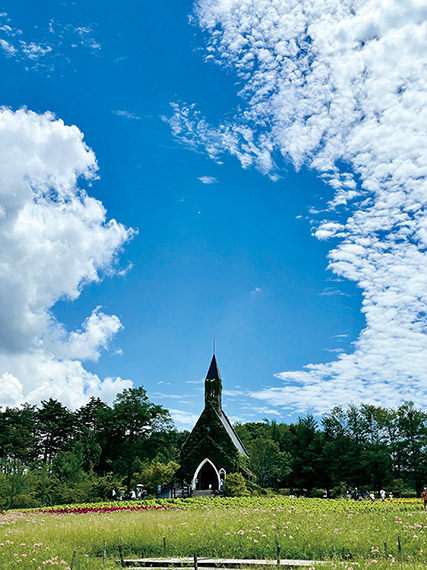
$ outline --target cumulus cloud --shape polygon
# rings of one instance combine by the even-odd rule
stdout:
[[[51,309],[59,299],[73,300],[77,298],[85,284],[99,281],[105,272],[113,272],[118,252],[133,232],[114,220],[107,220],[104,207],[77,185],[79,180],[88,181],[96,179],[97,166],[94,152],[84,143],[82,134],[76,126],[68,126],[48,113],[41,115],[22,109],[15,112],[3,107],[0,112],[0,258],[0,404],[20,404],[23,400],[35,403],[44,398],[54,397],[71,406],[79,406],[92,394],[110,399],[121,389],[131,386],[131,382],[120,379],[101,379],[85,370],[82,360],[96,360],[122,326],[117,316],[105,314],[98,306],[82,325],[81,329],[69,332],[55,317]]]
[[[193,17],[207,36],[206,60],[231,68],[241,80],[241,105],[234,119],[217,126],[210,125],[194,105],[176,105],[170,122],[173,133],[191,148],[204,150],[217,161],[225,151],[237,157],[244,168],[254,167],[271,176],[277,175],[284,160],[299,168],[305,164],[315,171],[334,189],[334,197],[314,231],[319,240],[334,240],[329,254],[329,270],[356,283],[361,288],[366,325],[349,354],[338,354],[337,359],[325,364],[308,364],[303,370],[279,373],[285,385],[252,393],[253,397],[271,404],[322,412],[334,404],[365,401],[396,404],[410,397],[421,403],[420,393],[427,391],[427,222],[426,201],[427,151],[426,144],[427,106],[427,6],[417,0],[348,0],[302,0],[296,3],[279,0],[197,0]]]

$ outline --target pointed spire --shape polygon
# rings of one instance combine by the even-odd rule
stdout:
[[[216,411],[221,415],[222,407],[222,381],[217,364],[215,355],[213,355],[207,375],[205,381],[205,406],[213,406]]]
[[[218,367],[216,360],[215,353],[212,358],[208,372],[206,378],[207,379],[211,380],[216,379],[221,379],[220,373]]]

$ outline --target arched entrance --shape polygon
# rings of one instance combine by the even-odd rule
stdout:
[[[203,460],[196,470],[192,482],[192,490],[219,490],[220,486],[220,477],[218,472],[216,468],[212,462],[207,458]]]

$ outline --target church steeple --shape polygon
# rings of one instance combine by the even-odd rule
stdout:
[[[216,360],[215,353],[212,358],[208,372],[205,381],[205,407],[209,404],[213,405],[213,406],[219,414],[221,414],[222,406],[222,381]]]

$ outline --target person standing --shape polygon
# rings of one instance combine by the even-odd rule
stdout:
[[[386,493],[384,489],[381,489],[380,492],[380,497],[382,502],[385,502],[386,497]]]
[[[427,487],[424,487],[422,495],[421,494],[424,504],[424,509],[427,509]]]

